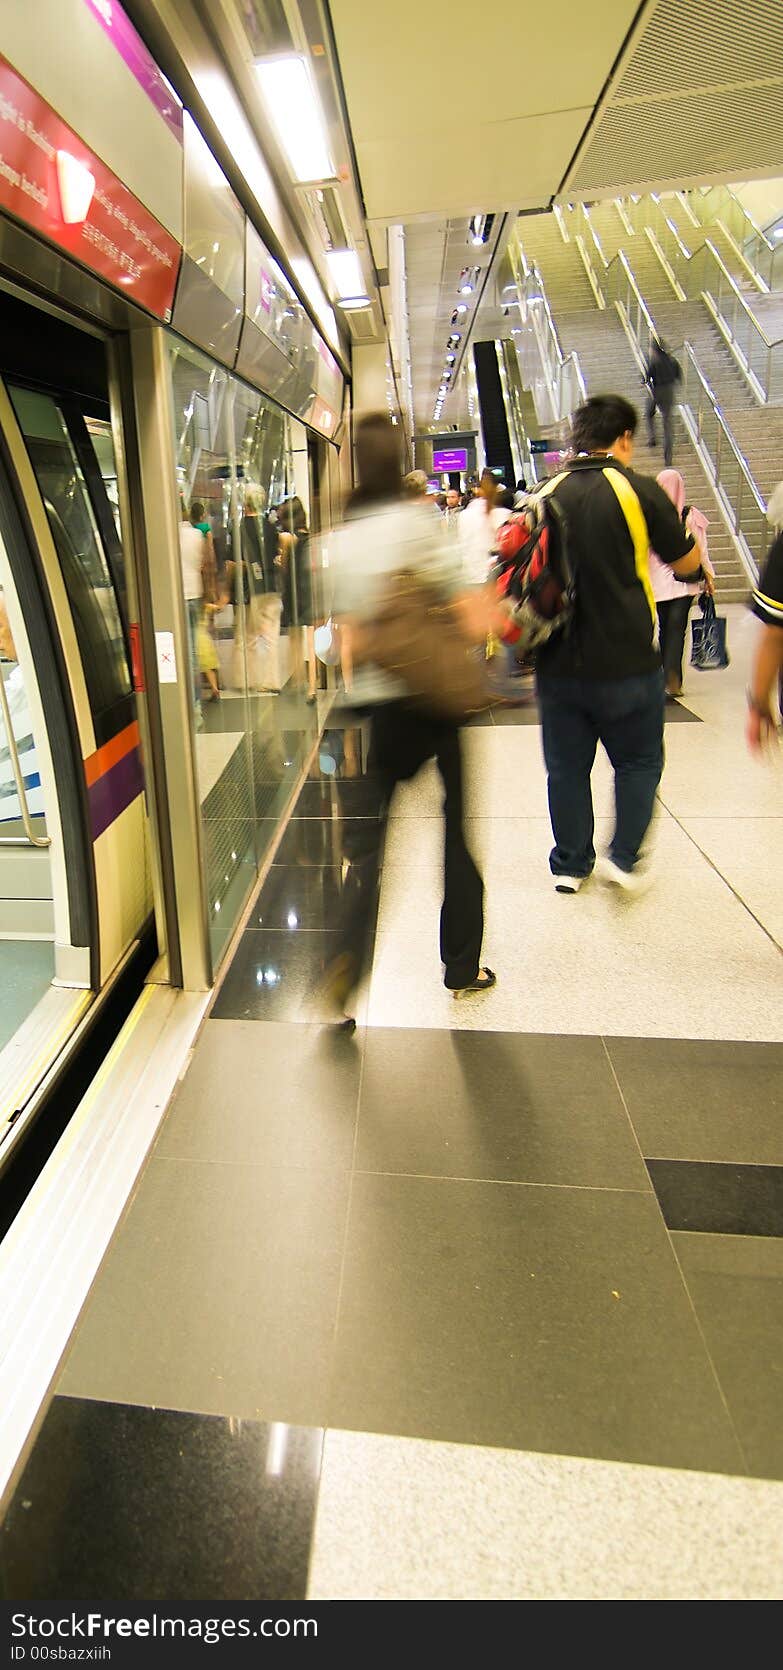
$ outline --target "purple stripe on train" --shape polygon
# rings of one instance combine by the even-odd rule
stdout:
[[[86,0],[89,8],[113,43],[123,60],[181,145],[183,142],[183,111],[176,96],[117,0]]]
[[[133,749],[112,767],[88,789],[92,836],[95,841],[137,797],[143,791],[143,775],[139,749]]]

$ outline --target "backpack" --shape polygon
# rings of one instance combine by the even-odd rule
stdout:
[[[513,646],[516,658],[521,661],[528,660],[555,632],[567,630],[573,616],[575,596],[575,579],[569,555],[567,520],[554,495],[554,490],[566,477],[563,471],[547,482],[538,494],[530,497],[523,511],[510,517],[496,532],[496,557],[493,574],[496,596],[506,610],[508,624],[502,635],[504,642]]]
[[[651,361],[648,376],[648,381],[652,387],[669,387],[682,380],[682,371],[679,363],[675,357],[667,352],[663,352],[655,361]]]

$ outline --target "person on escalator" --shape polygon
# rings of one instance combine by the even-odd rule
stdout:
[[[677,384],[682,380],[682,373],[679,363],[668,351],[661,339],[654,339],[645,370],[645,384],[648,390],[648,397],[646,413],[649,445],[653,448],[657,445],[655,419],[656,411],[660,411],[663,428],[664,461],[667,468],[673,464],[673,416],[676,399]]]

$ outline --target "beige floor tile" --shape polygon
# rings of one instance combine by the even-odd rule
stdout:
[[[331,1430],[326,1434],[308,1599],[780,1599],[783,1595],[783,1487],[780,1483]]]
[[[659,857],[656,882],[644,898],[631,901],[617,897],[593,879],[576,898],[555,894],[544,857],[517,879],[508,865],[490,864],[485,868],[486,910],[484,958],[499,974],[498,988],[488,994],[457,1003],[442,989],[438,947],[440,869],[434,864],[414,870],[394,864],[384,874],[368,1015],[370,1025],[691,1037],[728,1037],[776,1041],[783,1038],[783,1014],[779,1003],[780,953],[712,867],[693,848],[693,860],[682,862],[674,835],[675,862]]]

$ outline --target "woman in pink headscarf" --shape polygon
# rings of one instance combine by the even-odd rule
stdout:
[[[708,555],[706,532],[709,520],[700,510],[686,504],[684,479],[674,468],[665,468],[657,477],[658,482],[673,502],[683,522],[698,544],[705,578],[695,583],[686,583],[677,579],[668,564],[662,562],[651,548],[649,555],[650,576],[658,614],[661,653],[664,667],[667,698],[672,699],[682,694],[684,648],[688,617],[694,596],[703,591],[714,595],[714,571]]]

